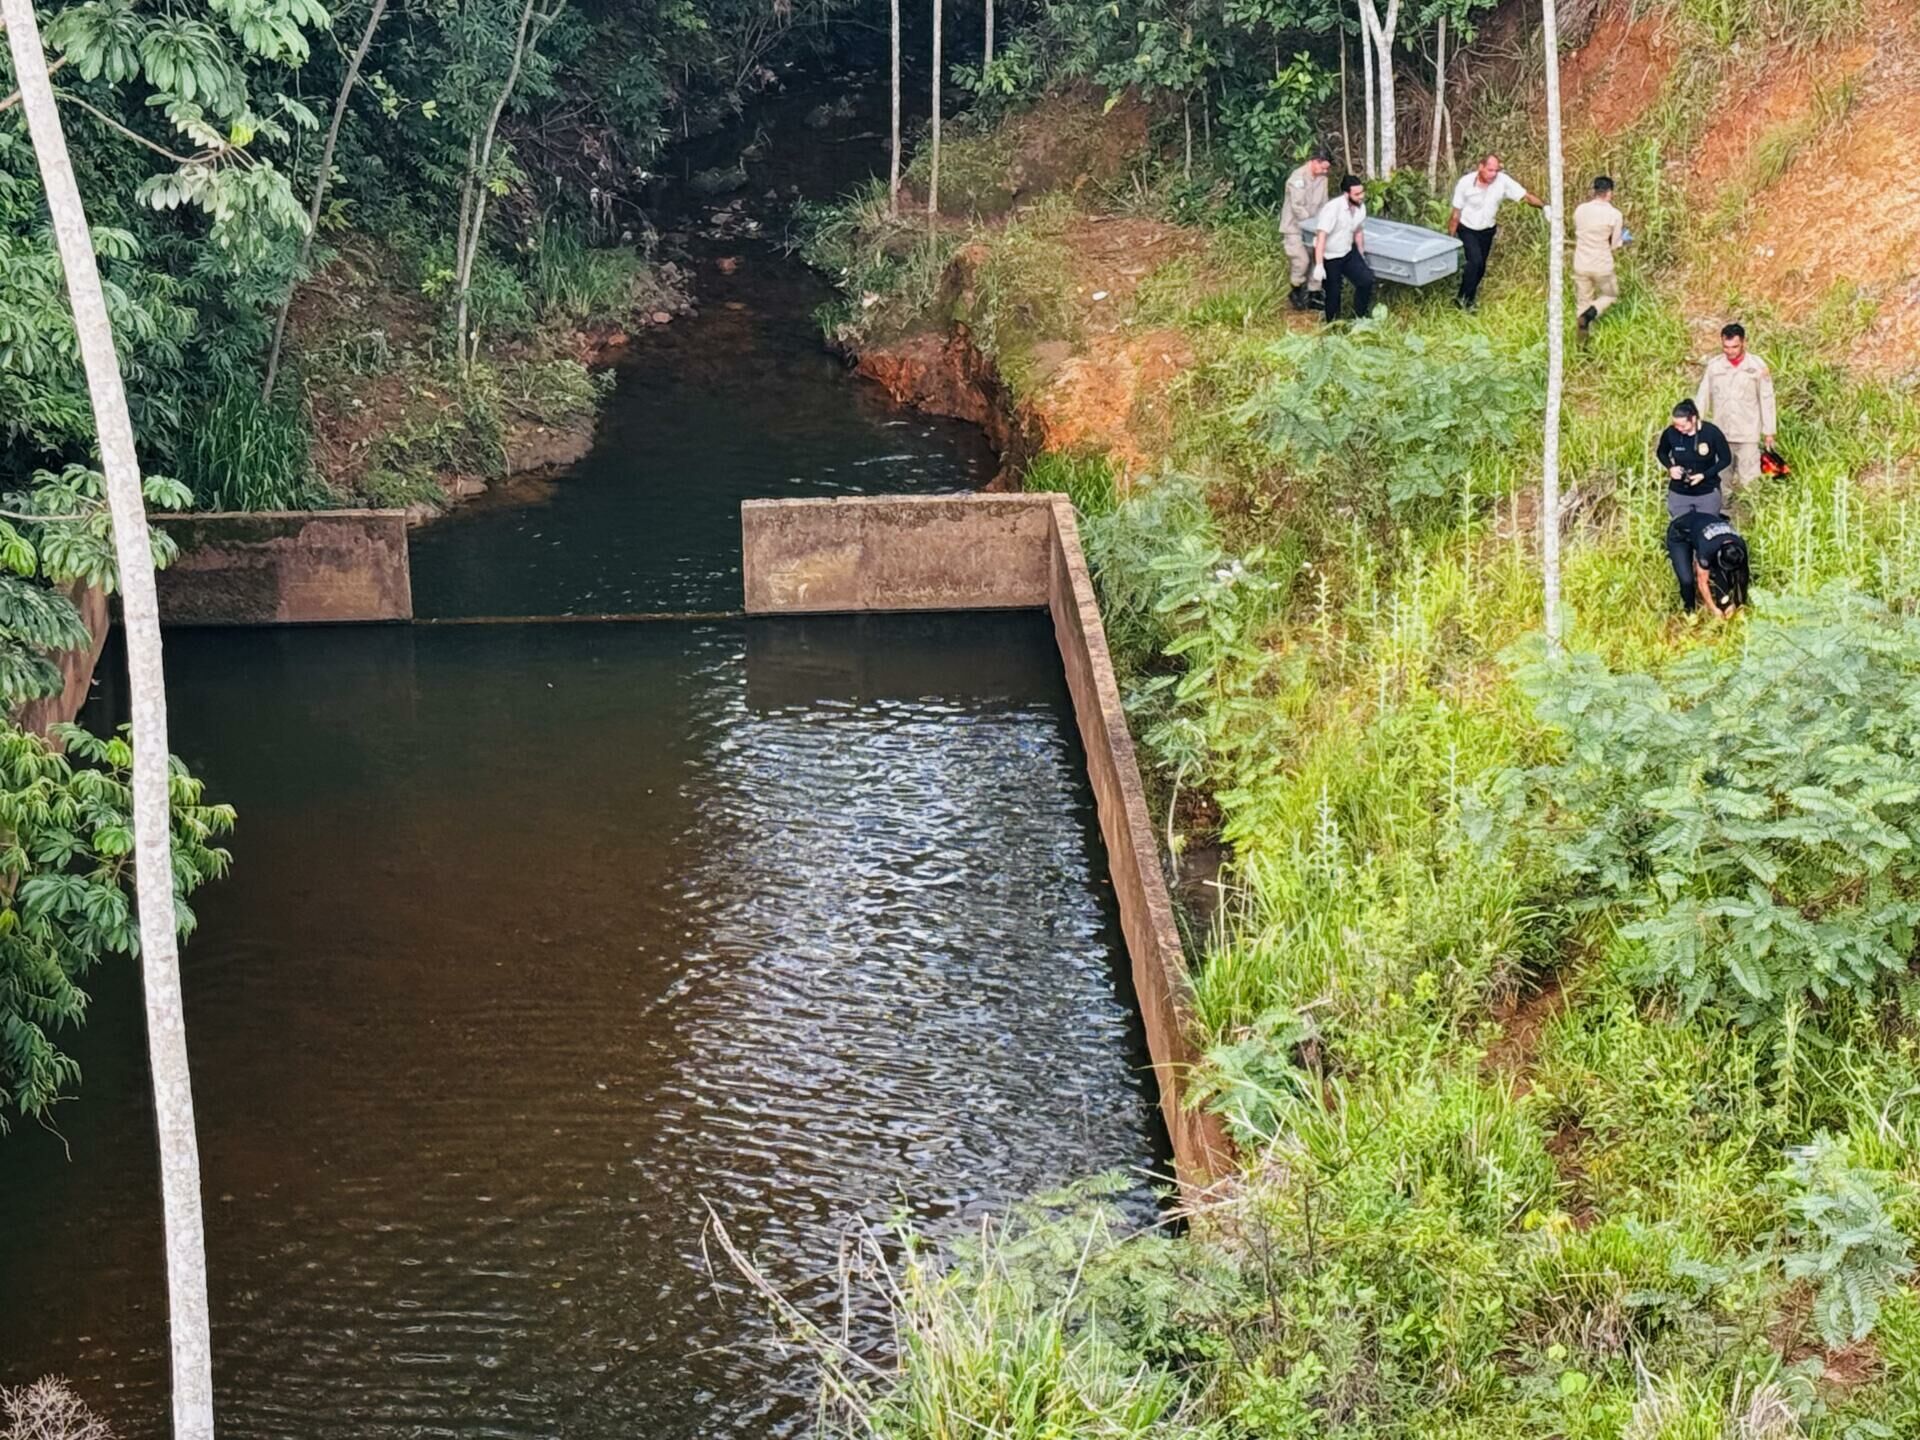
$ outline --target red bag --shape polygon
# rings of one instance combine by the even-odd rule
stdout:
[[[1760,469],[1763,476],[1787,476],[1791,474],[1791,468],[1788,462],[1778,451],[1769,448],[1762,450],[1760,458]]]

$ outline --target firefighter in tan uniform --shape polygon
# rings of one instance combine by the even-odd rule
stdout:
[[[1286,182],[1281,213],[1281,229],[1284,249],[1289,261],[1291,306],[1296,310],[1309,309],[1308,286],[1311,263],[1309,251],[1302,234],[1302,223],[1317,216],[1328,200],[1328,176],[1331,164],[1330,155],[1323,149],[1316,149],[1308,160],[1293,171]]]
[[[1722,329],[1722,354],[1708,361],[1694,401],[1702,415],[1712,420],[1724,434],[1734,457],[1736,478],[1745,484],[1761,478],[1761,450],[1774,447],[1776,426],[1774,378],[1764,360],[1746,349],[1744,327],[1732,322]]]
[[[1594,179],[1592,198],[1575,209],[1573,217],[1574,236],[1573,269],[1578,335],[1582,344],[1587,340],[1590,328],[1619,297],[1614,252],[1625,243],[1624,217],[1612,203],[1613,181],[1604,175]]]

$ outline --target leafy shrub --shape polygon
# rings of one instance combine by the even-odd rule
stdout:
[[[1752,621],[1744,646],[1693,651],[1661,675],[1612,673],[1592,654],[1527,666],[1518,674],[1540,721],[1563,737],[1562,755],[1530,775],[1540,830],[1585,906],[1619,906],[1625,939],[1639,943],[1634,971],[1644,984],[1673,986],[1689,1012],[1713,999],[1752,1023],[1796,1002],[1872,991],[1913,962],[1920,906],[1920,622],[1849,591],[1830,589],[1812,600],[1780,600]]]
[[[1461,487],[1487,449],[1511,442],[1536,405],[1531,357],[1497,349],[1484,334],[1456,334],[1437,340],[1374,317],[1332,334],[1292,332],[1274,341],[1265,352],[1276,370],[1233,414],[1276,454],[1309,470],[1346,495],[1357,514],[1376,519],[1445,498]]]
[[[89,998],[80,983],[102,955],[134,955],[138,939],[131,894],[133,837],[129,783],[133,749],[126,737],[97,738],[76,725],[54,729],[67,754],[54,753],[38,736],[0,726],[0,804],[9,825],[0,848],[0,875],[7,877],[9,901],[0,912],[0,1128],[7,1128],[6,1111],[37,1118],[74,1090],[79,1066],[55,1044],[59,1030],[81,1023]],[[174,874],[180,931],[188,933],[196,921],[184,898],[205,880],[224,874],[231,857],[213,842],[233,826],[232,808],[202,803],[202,786],[175,759],[170,782]]]
[[[1317,133],[1318,120],[1335,85],[1335,76],[1303,53],[1273,72],[1264,85],[1233,90],[1222,105],[1221,120],[1227,151],[1238,180],[1253,201],[1272,204],[1280,202],[1288,175],[1312,145]]]
[[[1908,1238],[1897,1229],[1887,1212],[1885,1194],[1891,1187],[1891,1176],[1853,1165],[1845,1144],[1823,1132],[1809,1145],[1789,1151],[1789,1165],[1780,1178],[1787,1189],[1786,1208],[1793,1219],[1791,1235],[1795,1248],[1785,1259],[1787,1277],[1819,1282],[1813,1317],[1826,1345],[1833,1349],[1863,1340],[1875,1329],[1883,1303],[1913,1271]]]
[[[1125,502],[1106,515],[1089,515],[1082,527],[1082,537],[1099,591],[1104,624],[1115,659],[1126,670],[1140,670],[1155,661],[1171,637],[1166,615],[1159,609],[1163,584],[1152,563],[1170,541],[1189,534],[1209,541],[1217,536],[1201,480],[1188,475],[1168,473],[1138,486]]]
[[[1262,546],[1236,557],[1200,535],[1188,533],[1150,563],[1162,589],[1155,609],[1171,633],[1163,654],[1182,663],[1179,672],[1156,675],[1133,688],[1128,707],[1146,718],[1142,741],[1176,776],[1205,781],[1218,799],[1234,804],[1263,776],[1276,772],[1284,762],[1287,720],[1269,692],[1267,682],[1279,659],[1264,643],[1265,633],[1283,602],[1290,575]]]

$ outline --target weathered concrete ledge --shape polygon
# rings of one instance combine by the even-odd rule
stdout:
[[[743,565],[747,613],[812,613],[1044,607],[1049,603],[1051,508],[1044,496],[851,497],[833,500],[751,501],[743,503]]]
[[[1132,972],[1180,1184],[1190,1198],[1230,1171],[1233,1147],[1217,1117],[1185,1105],[1186,1079],[1199,1058],[1187,970],[1132,743],[1071,503],[1061,495],[959,496],[744,502],[742,507],[743,573],[748,614],[1042,608],[1050,612],[1087,760]]]
[[[174,625],[230,625],[381,622],[413,618],[406,512],[399,510],[334,510],[305,512],[235,512],[153,517],[179,544],[179,557],[157,577],[162,621]]]

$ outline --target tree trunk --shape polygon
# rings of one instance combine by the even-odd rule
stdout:
[[[271,400],[290,309],[299,280],[309,261],[319,218],[329,183],[331,164],[351,93],[387,6],[387,0],[375,0],[357,47],[351,58],[336,101],[320,159],[308,215],[308,225],[288,289],[277,314],[262,389],[262,401]]]
[[[1435,68],[1434,103],[1427,168],[1427,183],[1430,190],[1438,187],[1441,136],[1445,113],[1445,95],[1447,60],[1447,17],[1443,12],[1438,20]]]
[[[1376,139],[1377,131],[1374,74],[1374,49],[1363,12],[1360,19],[1363,80],[1363,136],[1362,177],[1371,180],[1376,174]],[[1359,0],[1360,5],[1365,5],[1369,0]]]
[[[992,65],[994,57],[994,32],[995,10],[994,0],[985,0],[985,18],[983,72]]]
[[[509,71],[493,105],[478,143],[477,159],[470,167],[467,183],[463,190],[463,205],[470,199],[472,213],[470,221],[463,216],[461,228],[465,241],[464,253],[456,256],[456,341],[463,369],[470,363],[467,321],[472,268],[484,236],[483,223],[489,195],[485,179],[491,160],[499,122],[513,92],[528,49],[536,0],[526,0],[519,22]],[[557,8],[542,18],[542,27],[559,13]],[[477,355],[477,337],[472,348]]]
[[[1340,64],[1341,130],[1344,166],[1344,173],[1353,173],[1353,160],[1351,147],[1347,49],[1345,32],[1343,27],[1340,33]]]
[[[161,1177],[170,1341],[174,1440],[212,1440],[214,1430],[206,1265],[199,1168],[178,961],[171,849],[167,716],[153,564],[132,425],[88,225],[60,124],[31,0],[0,0],[14,69],[43,184],[72,311],[95,422],[120,582],[128,662],[133,744],[132,788],[138,933]]]
[[[941,133],[942,9],[941,0],[933,0],[931,119],[931,142],[930,173],[927,209],[930,230],[937,223]]]
[[[1376,51],[1374,61],[1379,97],[1377,172],[1381,179],[1390,179],[1397,165],[1396,107],[1393,47],[1401,0],[1389,0],[1385,21],[1379,18],[1375,0],[1360,0],[1363,26],[1371,38]]]
[[[889,216],[898,218],[901,181],[901,23],[900,0],[890,0],[891,102],[891,139],[889,185]]]
[[[1564,383],[1564,173],[1557,17],[1554,0],[1542,0],[1549,190],[1548,202],[1549,240],[1547,292],[1547,376],[1544,426],[1541,530],[1544,598],[1544,626],[1550,654],[1558,655],[1562,643],[1560,552],[1560,453],[1561,417]]]

